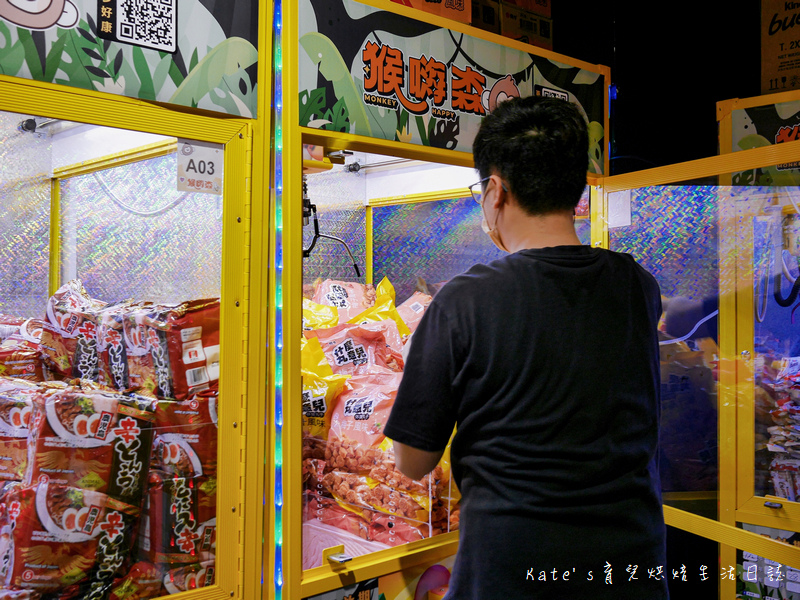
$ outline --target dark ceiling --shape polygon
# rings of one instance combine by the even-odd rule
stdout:
[[[616,174],[717,155],[716,101],[760,95],[760,2],[667,2],[645,3],[628,0],[581,4],[593,8],[585,13],[578,12],[576,3],[565,0],[554,0],[552,9],[554,50],[571,57],[611,67],[611,80],[617,89],[617,99],[612,102],[611,143],[611,173]]]

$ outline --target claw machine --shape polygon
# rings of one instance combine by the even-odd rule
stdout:
[[[259,161],[268,114],[262,105],[263,122],[254,119],[259,105],[254,87],[258,70],[268,72],[267,60],[258,65],[257,37],[237,37],[246,29],[224,22],[199,3],[150,7],[62,0],[42,6],[0,6],[0,90],[0,196],[3,216],[0,272],[0,598],[156,598],[176,594],[191,598],[252,598],[261,595],[259,537],[264,491],[263,377],[252,362],[264,363],[261,313],[263,278],[248,266],[263,242],[264,229],[252,225],[263,214],[257,198],[267,183],[252,174],[253,153]],[[257,6],[238,6],[252,16]]]
[[[416,482],[396,470],[391,440],[381,433],[403,371],[405,345],[440,285],[477,262],[489,262],[499,254],[480,230],[480,209],[467,188],[476,181],[470,147],[482,117],[507,97],[536,94],[562,97],[580,105],[590,125],[590,183],[607,171],[608,70],[381,0],[367,2],[306,0],[298,3],[276,3],[274,16],[273,193],[270,288],[270,394],[274,402],[270,418],[272,503],[268,523],[265,577],[271,578],[275,598],[398,598],[405,594],[443,594],[458,544],[459,492],[451,479],[447,455],[432,472]],[[583,243],[599,243],[587,188],[575,226]]]
[[[800,567],[793,465],[793,371],[796,329],[796,263],[793,236],[797,199],[790,173],[796,165],[797,141],[771,145],[763,129],[742,108],[770,103],[764,98],[731,104],[744,126],[732,147],[730,112],[720,123],[721,156],[600,179],[595,196],[606,248],[630,253],[659,280],[664,308],[660,328],[662,410],[660,436],[660,466],[665,519],[670,527],[692,534],[696,545],[710,545],[712,551],[701,557],[688,545],[668,553],[670,590],[674,597],[765,598],[797,598]],[[775,117],[775,107],[769,106],[759,110]],[[773,121],[765,130],[782,131]]]

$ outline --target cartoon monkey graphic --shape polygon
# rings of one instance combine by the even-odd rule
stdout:
[[[56,25],[63,28],[72,28],[78,23],[78,12],[76,6],[69,0],[0,0],[0,17],[20,27],[35,30],[44,30]]]
[[[496,81],[490,90],[484,90],[481,101],[487,114],[492,112],[499,103],[514,97],[520,97],[520,92],[511,74],[508,74],[503,78]]]

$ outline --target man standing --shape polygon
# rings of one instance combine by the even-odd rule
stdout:
[[[657,463],[660,382],[657,329],[661,308],[658,284],[631,256],[580,245],[573,224],[574,211],[586,184],[588,141],[586,122],[576,106],[562,100],[528,97],[507,100],[484,119],[473,145],[474,160],[481,179],[472,189],[483,210],[483,229],[508,256],[486,265],[477,265],[448,283],[435,297],[413,337],[402,383],[384,433],[394,441],[398,469],[417,480],[435,466],[457,424],[451,449],[453,474],[462,494],[459,547],[447,599],[469,600],[569,597],[667,599],[665,536]]]

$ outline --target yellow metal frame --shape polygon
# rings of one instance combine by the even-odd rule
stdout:
[[[243,510],[246,498],[263,499],[263,488],[253,490],[264,479],[244,480],[252,464],[263,464],[264,444],[245,442],[245,426],[251,432],[250,421],[246,420],[248,404],[263,405],[264,391],[253,388],[247,371],[252,352],[263,359],[259,341],[250,336],[249,326],[254,320],[250,314],[251,302],[258,307],[265,303],[259,289],[252,288],[250,279],[252,131],[252,120],[207,116],[195,111],[95,92],[0,76],[0,110],[16,112],[23,106],[26,113],[107,127],[120,127],[149,133],[193,139],[225,145],[224,166],[224,190],[221,327],[221,362],[218,459],[220,466],[217,505],[218,540],[217,545],[217,572],[215,585],[180,596],[201,599],[255,598],[244,593],[260,586],[260,560],[245,559],[246,525]],[[252,505],[248,517],[258,521],[264,514]],[[53,198],[53,206],[57,209],[58,193]]]

